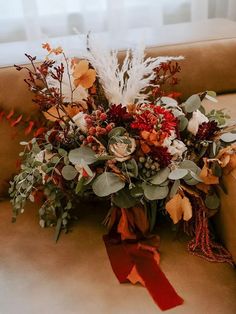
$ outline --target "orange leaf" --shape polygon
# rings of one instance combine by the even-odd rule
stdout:
[[[72,106],[70,105],[66,107],[65,110],[67,113],[71,118],[75,116],[75,115],[81,111],[82,110],[78,107],[76,106]]]
[[[206,183],[199,182],[196,186],[199,190],[207,194],[210,188],[210,186],[205,184]]]
[[[185,195],[182,199],[181,203],[183,214],[183,220],[187,221],[191,219],[192,217],[192,208],[191,204],[189,200]]]
[[[174,223],[175,225],[180,219],[181,221],[182,215],[182,211],[181,204],[182,196],[181,198],[180,194],[176,194],[173,198],[166,203],[166,209]]]
[[[48,112],[43,112],[44,115],[47,120],[54,122],[65,116],[65,113],[60,109],[59,109],[55,106],[51,107],[51,108],[46,111]]]
[[[178,223],[182,218],[186,221],[190,220],[192,217],[192,207],[190,202],[188,198],[185,195],[182,199],[182,196],[178,193],[170,200],[166,203],[166,209],[169,214],[170,214],[172,221],[173,219],[174,224]]]
[[[207,161],[207,159],[204,159],[204,165],[199,175],[199,176],[203,181],[205,184],[210,185],[219,184],[219,177],[216,176],[212,174],[212,170],[208,168]]]

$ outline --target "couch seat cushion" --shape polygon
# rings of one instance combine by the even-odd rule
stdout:
[[[11,211],[9,202],[5,201],[0,203],[0,229],[1,245],[0,292],[1,313],[13,314],[17,313],[32,314],[50,313],[65,314],[83,314],[94,313],[98,314],[111,313],[141,314],[145,313],[152,314],[163,313],[156,306],[144,288],[127,284],[120,285],[112,272],[102,239],[102,236],[106,231],[101,222],[107,210],[94,202],[82,209],[78,223],[69,234],[61,236],[57,245],[53,241],[54,229],[40,229],[38,222],[37,211],[32,205],[24,214],[19,216],[15,224],[11,224]],[[186,249],[186,241],[174,240],[174,235],[169,228],[164,227],[157,231],[161,237],[161,266],[166,275],[177,291],[185,300],[185,304],[167,312],[178,314],[190,314],[209,313],[219,314],[224,313],[231,314],[235,313],[236,303],[235,295],[236,291],[236,274],[230,265],[224,264],[211,263],[189,254]]]

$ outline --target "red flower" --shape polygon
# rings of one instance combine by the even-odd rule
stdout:
[[[152,146],[151,148],[151,152],[149,153],[152,157],[154,159],[159,163],[161,168],[164,168],[168,166],[171,162],[172,157],[170,153],[169,154],[168,149],[169,148],[160,146],[161,147]]]
[[[132,121],[133,118],[131,114],[127,112],[127,111],[126,107],[122,107],[122,105],[121,104],[117,105],[113,104],[107,112],[107,115],[109,122],[113,122],[117,124],[121,124],[124,122],[128,122]]]
[[[211,121],[207,122],[204,122],[200,125],[199,126],[198,133],[197,131],[196,138],[198,140],[211,140],[212,138],[219,129],[216,121]]]
[[[150,104],[142,108],[142,112],[135,115],[135,121],[131,123],[131,128],[136,129],[150,131],[154,129],[157,131],[160,131],[167,135],[170,135],[171,131],[176,129],[177,122],[175,116],[168,110],[160,106]]]

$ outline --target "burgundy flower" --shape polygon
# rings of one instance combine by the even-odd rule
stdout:
[[[171,162],[172,157],[170,153],[169,154],[168,149],[167,147],[163,147],[159,146],[161,147],[152,147],[150,154],[152,157],[153,158],[159,163],[161,168],[164,168],[168,166]]]
[[[108,121],[111,122],[113,122],[117,124],[121,124],[125,122],[129,122],[132,121],[133,118],[131,114],[127,112],[127,111],[126,107],[122,107],[122,105],[121,104],[117,105],[113,104],[107,112]]]
[[[196,135],[196,139],[201,141],[202,140],[208,140],[212,139],[212,138],[215,134],[215,133],[219,131],[219,129],[216,121],[211,121],[207,122],[203,122],[199,127],[198,131]]]

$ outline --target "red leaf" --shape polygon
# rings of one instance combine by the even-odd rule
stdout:
[[[29,121],[29,125],[28,126],[25,130],[25,135],[26,135],[30,134],[35,123],[34,121]]]
[[[10,125],[12,126],[10,127],[13,127],[19,123],[22,119],[23,116],[21,114],[17,119],[12,121]]]
[[[45,132],[46,128],[44,127],[40,127],[42,128],[37,129],[34,134],[34,137],[37,137]]]
[[[5,114],[5,112],[3,110],[0,114],[0,122]]]
[[[172,98],[176,100],[183,94],[179,92],[172,92],[167,95],[167,96]]]
[[[12,109],[6,117],[8,121],[14,114],[14,110]]]
[[[16,161],[16,167],[19,171],[20,170],[21,162],[20,158],[19,160],[18,158]]]

